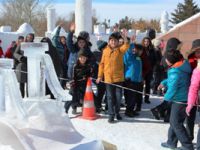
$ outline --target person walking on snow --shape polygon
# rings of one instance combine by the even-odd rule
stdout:
[[[194,150],[192,142],[189,136],[185,127],[184,128],[184,123],[186,116],[186,112],[185,114],[186,105],[183,103],[187,103],[188,91],[190,83],[191,67],[188,61],[183,59],[183,57],[178,50],[170,49],[172,50],[167,51],[165,55],[165,60],[167,64],[169,67],[167,74],[167,79],[166,79],[160,83],[159,87],[160,89],[164,88],[168,89],[167,90],[164,96],[164,100],[173,102],[172,103],[171,107],[170,122],[170,126],[168,132],[168,137],[167,142],[161,143],[161,146],[166,148],[175,149],[176,149],[179,140],[182,145],[183,146],[179,149],[182,150]]]

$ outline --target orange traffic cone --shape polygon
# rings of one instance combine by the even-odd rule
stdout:
[[[91,78],[88,78],[87,83],[86,90],[85,92],[83,105],[82,114],[81,118],[89,120],[95,120],[97,117],[95,111],[94,102],[94,98],[92,90],[92,83]]]

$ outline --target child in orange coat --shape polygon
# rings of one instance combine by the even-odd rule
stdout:
[[[122,94],[122,89],[118,87],[112,85],[110,84],[122,85],[124,81],[124,70],[123,57],[125,53],[128,49],[130,45],[129,44],[127,38],[127,33],[125,33],[121,36],[124,38],[124,43],[121,47],[119,44],[119,34],[117,33],[112,33],[109,38],[108,45],[104,50],[103,53],[100,64],[99,65],[98,78],[96,82],[99,83],[104,77],[104,81],[109,84],[106,84],[107,99],[108,105],[109,120],[108,118],[108,123],[112,123],[114,122],[114,118],[116,115],[117,120],[121,120],[122,119],[119,113],[120,109],[121,100]]]

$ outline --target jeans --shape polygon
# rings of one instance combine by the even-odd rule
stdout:
[[[114,116],[116,113],[116,115],[119,114],[121,101],[122,97],[122,89],[118,87],[112,85],[106,84],[107,99],[108,107],[108,113],[110,116]],[[114,83],[117,85],[122,85],[121,81],[120,83]]]
[[[188,135],[188,134],[185,127],[184,126],[184,121],[186,117],[186,115],[185,111],[186,105],[179,104],[175,103],[172,103],[171,109],[170,122],[170,127],[168,131],[168,139],[167,143],[172,146],[175,147],[177,146],[178,140],[179,140],[182,145],[185,149],[192,150],[194,150],[192,142]]]

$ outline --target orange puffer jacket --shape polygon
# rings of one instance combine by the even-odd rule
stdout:
[[[124,80],[124,70],[123,57],[125,53],[128,49],[130,45],[129,43],[126,43],[120,47],[119,47],[115,49],[111,49],[108,45],[103,51],[103,53],[100,64],[99,65],[98,78],[104,78],[104,80],[106,83],[110,83],[123,82]]]

